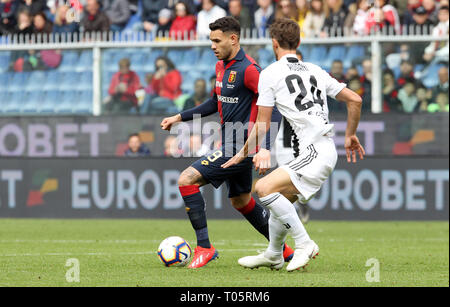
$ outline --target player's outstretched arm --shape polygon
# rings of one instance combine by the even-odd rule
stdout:
[[[242,149],[233,157],[221,166],[224,168],[227,168],[237,164],[244,160],[251,152],[255,152],[260,146],[267,132],[270,128],[270,124],[273,107],[258,106],[258,115],[256,121],[246,142]],[[256,154],[253,160],[256,169],[262,168],[265,173],[266,167],[270,169],[270,161],[267,165],[267,155],[270,160],[270,155],[262,154],[264,155],[260,155]]]
[[[342,101],[346,103],[348,116],[347,117],[347,124],[345,136],[345,145],[347,160],[347,162],[351,162],[356,163],[356,156],[357,152],[361,160],[364,159],[365,151],[358,138],[356,135],[357,128],[360,120],[362,101],[361,97],[353,91],[345,87],[336,97],[337,100]]]
[[[163,130],[170,130],[173,124],[183,121],[187,121],[192,120],[194,115],[197,114],[203,117],[216,113],[218,111],[217,102],[214,97],[210,98],[200,105],[196,107],[189,109],[171,117],[164,118],[160,125]]]
[[[177,123],[182,121],[181,115],[179,114],[169,117],[163,119],[161,123],[161,128],[164,130],[168,130],[169,132],[173,124]]]

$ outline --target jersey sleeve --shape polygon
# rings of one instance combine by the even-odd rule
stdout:
[[[321,73],[323,82],[325,82],[326,94],[332,98],[334,99],[346,86],[346,84],[338,81],[327,73],[325,70],[321,69]]]
[[[267,70],[263,70],[260,75],[260,77],[258,87],[259,97],[258,95],[257,105],[260,106],[272,107],[275,106],[275,95],[273,82],[273,78],[271,78],[270,74]]]
[[[246,68],[244,78],[244,83],[245,87],[246,87],[255,94],[258,94],[258,86],[260,75],[261,70],[257,65],[253,64],[251,64]]]

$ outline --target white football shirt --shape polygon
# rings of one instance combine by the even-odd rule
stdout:
[[[281,114],[286,118],[291,125],[299,140],[299,147],[300,153],[321,136],[328,134],[333,131],[333,125],[329,124],[328,115],[327,96],[334,98],[340,91],[346,87],[346,84],[339,82],[328,74],[325,70],[314,64],[303,62],[298,60],[295,54],[288,54],[269,66],[261,72],[258,87],[259,94],[257,105],[262,106],[272,107],[276,105]]]

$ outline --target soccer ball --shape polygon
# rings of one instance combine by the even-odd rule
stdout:
[[[191,256],[191,248],[187,241],[180,237],[176,236],[171,236],[162,241],[158,249],[158,256],[161,261],[166,267],[170,267],[175,266],[180,267],[184,266],[190,262]]]

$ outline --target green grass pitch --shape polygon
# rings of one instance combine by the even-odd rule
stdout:
[[[310,234],[320,247],[320,256],[311,262],[307,269],[291,273],[266,269],[250,270],[241,268],[237,263],[237,258],[255,254],[266,247],[265,239],[253,230],[245,220],[209,220],[210,236],[221,257],[204,268],[194,270],[183,268],[164,268],[155,254],[161,240],[172,235],[182,236],[195,246],[194,235],[188,220],[90,220],[0,219],[0,286],[227,286],[273,286],[277,287],[330,286],[449,286],[449,222],[346,222],[312,221],[306,226]],[[77,258],[80,265],[80,283],[68,283],[65,274],[72,266],[65,266],[68,258]],[[367,282],[366,273],[373,266],[366,266],[367,260],[373,258],[379,261],[380,282]]]

